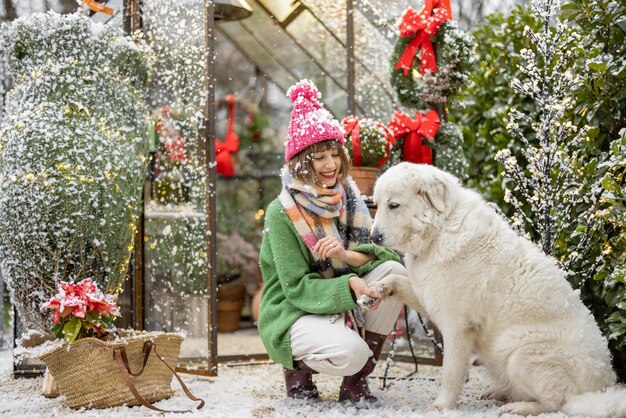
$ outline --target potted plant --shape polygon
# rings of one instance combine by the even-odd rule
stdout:
[[[346,134],[346,147],[350,155],[352,162],[352,167],[350,171],[350,175],[356,183],[362,194],[366,196],[371,196],[373,192],[373,187],[377,177],[379,168],[385,163],[389,155],[391,148],[395,143],[395,139],[390,131],[384,124],[369,118],[363,118],[359,119],[354,116],[349,116],[342,121]]]
[[[218,299],[217,305],[218,317],[218,332],[232,332],[238,329],[242,310],[247,292],[255,292],[261,277],[258,261],[259,254],[257,249],[240,235],[235,232],[228,235],[217,232],[217,238],[218,244],[217,253]]]
[[[166,412],[150,404],[172,395],[171,382],[173,376],[178,377],[174,371],[183,339],[178,333],[146,332],[127,330],[116,330],[113,321],[119,314],[115,295],[102,293],[95,282],[88,278],[75,283],[61,281],[56,294],[41,306],[42,310],[52,309],[53,331],[57,339],[36,347],[37,356],[43,360],[49,373],[57,384],[66,405],[72,408],[104,408],[122,405],[143,405],[154,410]],[[205,402],[190,395],[190,399],[202,401],[199,409]],[[178,379],[187,393],[186,385]],[[156,358],[148,362],[151,356]]]

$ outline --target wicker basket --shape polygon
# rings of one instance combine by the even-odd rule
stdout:
[[[171,382],[178,357],[183,337],[177,334],[140,332],[120,330],[123,338],[112,341],[105,341],[95,338],[84,338],[46,354],[42,358],[65,398],[66,405],[72,408],[104,408],[122,405],[141,405],[141,397],[149,404],[172,396]],[[121,356],[127,358],[127,373],[116,358]],[[140,394],[139,400],[133,393],[133,389]]]

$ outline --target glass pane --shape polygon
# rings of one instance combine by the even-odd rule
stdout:
[[[340,118],[345,113],[346,101],[345,93],[340,92],[345,84],[345,55],[343,51],[337,62],[344,62],[342,69],[344,75],[335,75],[327,68],[325,64],[316,58],[308,41],[302,43],[292,34],[285,31],[258,2],[250,2],[254,12],[250,18],[236,22],[224,22],[219,24],[219,30],[242,50],[276,83],[284,90],[301,78],[308,78],[317,83],[329,110]],[[288,26],[289,30],[296,24],[300,25],[297,19]],[[317,22],[319,26],[328,36],[332,35]]]
[[[151,0],[144,3],[143,12],[146,37],[155,51],[154,77],[151,87],[152,122],[149,178],[145,188],[144,261],[144,313],[145,329],[151,331],[183,332],[187,335],[181,347],[179,361],[186,364],[193,359],[195,367],[208,367],[210,328],[208,322],[209,299],[205,199],[205,172],[199,160],[198,123],[202,114],[204,94],[204,14],[202,1],[173,2]]]
[[[286,91],[290,85],[297,81],[295,77],[288,70],[269,55],[268,51],[261,46],[250,33],[245,30],[239,23],[234,22],[230,23],[224,23],[219,26],[218,37],[222,34],[230,41],[237,40],[236,44],[244,51],[246,55],[255,62],[257,66],[284,90]]]
[[[347,7],[345,1],[330,2],[326,0],[305,0],[303,2],[314,16],[344,44],[346,43],[346,17]]]
[[[346,57],[344,48],[321,24],[309,11],[305,11],[298,16],[287,28],[287,30],[324,70],[328,74],[338,81],[338,83],[345,88],[347,75],[346,70]]]

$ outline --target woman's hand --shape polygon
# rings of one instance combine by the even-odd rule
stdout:
[[[374,255],[347,250],[343,246],[342,242],[334,236],[326,236],[319,240],[318,241],[311,251],[320,259],[333,258],[348,264],[353,267],[359,267],[376,258]]]
[[[365,308],[369,311],[373,311],[377,309],[382,301],[383,297],[375,291],[371,289],[363,279],[357,276],[352,276],[349,280],[349,285],[355,294],[357,300],[361,298],[362,295],[366,295],[376,300],[376,302],[372,305]]]
[[[316,243],[312,250],[315,255],[320,259],[325,259],[330,257],[346,262],[347,250],[343,246],[342,242],[334,236],[325,236]]]

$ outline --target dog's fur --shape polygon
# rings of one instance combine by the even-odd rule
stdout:
[[[374,193],[377,210],[372,231],[373,239],[404,253],[409,277],[392,275],[372,286],[375,290],[387,294],[393,293],[401,300],[427,315],[440,329],[445,344],[440,393],[433,405],[433,409],[455,409],[463,384],[471,352],[478,354],[496,385],[484,396],[509,402],[500,411],[528,416],[560,410],[573,415],[626,417],[626,391],[610,388],[616,383],[607,343],[590,313],[554,262],[529,241],[517,235],[501,217],[477,194],[460,186],[457,178],[431,166],[402,163],[391,168],[378,179]]]

